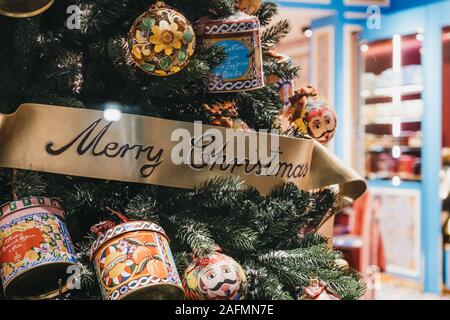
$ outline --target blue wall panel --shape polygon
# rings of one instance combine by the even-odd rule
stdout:
[[[413,7],[424,6],[434,3],[438,2],[449,1],[447,0],[391,0],[391,5],[389,11],[394,12],[411,8]]]

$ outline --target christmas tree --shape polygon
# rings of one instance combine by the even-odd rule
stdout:
[[[204,256],[220,246],[224,253],[242,264],[249,283],[248,299],[295,299],[314,277],[324,281],[333,292],[342,299],[358,299],[364,292],[364,286],[357,273],[339,266],[340,253],[329,249],[326,239],[315,234],[322,221],[336,212],[339,194],[330,189],[304,191],[291,184],[282,185],[265,196],[236,178],[217,178],[206,182],[201,189],[188,190],[11,169],[0,169],[0,199],[4,202],[31,196],[48,195],[62,199],[71,236],[76,246],[82,270],[81,290],[72,290],[65,297],[71,299],[101,299],[101,291],[88,253],[94,237],[89,229],[100,221],[117,219],[108,208],[121,212],[132,220],[151,220],[163,227],[170,239],[178,270],[181,275],[192,259],[192,252]],[[128,33],[135,19],[148,9],[150,1],[136,0],[113,1],[109,0],[58,0],[44,13],[31,18],[16,19],[0,16],[0,113],[13,113],[20,104],[28,102],[101,110],[110,100],[120,104],[121,112],[191,122],[199,120],[211,123],[211,112],[205,112],[205,106],[223,105],[232,100],[242,121],[254,130],[271,128],[278,111],[282,107],[276,83],[254,91],[208,94],[205,89],[205,77],[226,58],[223,48],[216,46],[206,48],[199,45],[184,69],[170,76],[160,77],[150,75],[136,67],[129,52]],[[255,13],[260,22],[265,76],[291,80],[299,76],[299,68],[287,62],[280,63],[271,52],[289,31],[289,21],[270,24],[277,11],[277,4],[265,1]],[[205,17],[216,19],[232,16],[237,10],[235,0],[166,0],[166,4],[181,12],[193,24]],[[72,5],[80,7],[79,28],[67,28],[67,8]],[[215,113],[217,124],[223,124],[227,114]]]

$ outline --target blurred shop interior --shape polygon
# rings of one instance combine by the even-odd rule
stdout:
[[[450,299],[450,52],[450,0],[299,0],[279,1],[281,7],[278,18],[291,20],[292,31],[278,48],[279,52],[288,55],[301,69],[301,78],[297,80],[296,87],[312,84],[335,106],[339,119],[339,128],[332,148],[336,154],[366,178],[369,185],[369,192],[350,208],[339,214],[335,220],[333,245],[343,251],[350,266],[362,272],[367,279],[369,287],[366,299]]]

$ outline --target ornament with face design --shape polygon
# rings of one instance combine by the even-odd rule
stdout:
[[[328,104],[321,101],[315,101],[313,102],[309,102],[307,106],[307,112],[305,117],[305,121],[307,126],[308,134],[322,144],[327,144],[333,137],[336,131],[337,125],[336,115],[334,111]]]
[[[235,266],[236,262],[235,262],[225,258],[205,267],[200,271],[198,279],[199,279],[199,286],[200,291],[208,295],[209,299],[218,299],[235,300],[239,299],[239,292],[241,285],[241,281],[240,276]]]

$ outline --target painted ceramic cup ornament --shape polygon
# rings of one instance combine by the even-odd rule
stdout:
[[[287,122],[289,127],[293,127],[302,133],[307,134],[322,144],[327,144],[333,138],[337,128],[337,116],[335,111],[329,104],[324,97],[320,96],[314,88],[310,86],[300,89],[295,92],[295,95],[290,98],[290,104],[283,112],[283,121],[285,127]]]
[[[159,76],[168,76],[179,72],[188,64],[190,59],[194,53],[196,41],[194,30],[190,22],[180,13],[176,10],[164,4],[164,2],[158,1],[156,4],[151,6],[149,10],[136,19],[130,31],[129,35],[128,44],[131,56],[138,67],[147,73]]]
[[[195,300],[244,300],[247,292],[247,281],[245,273],[241,266],[235,260],[228,256],[219,252],[219,250],[204,257],[195,256],[192,262],[186,269],[183,280],[183,285],[188,299]]]
[[[0,249],[1,277],[5,296],[10,299],[49,299],[69,290],[67,284],[70,273],[68,273],[69,267],[76,265],[77,261],[74,249],[65,223],[64,212],[57,199],[44,197],[31,197],[7,203],[0,207]]]
[[[207,89],[209,93],[240,92],[259,89],[265,86],[263,67],[260,23],[258,18],[254,16],[250,16],[242,12],[239,12],[234,15],[223,19],[214,20],[207,18],[203,18],[199,20],[196,27],[198,36],[201,36],[203,47],[208,48],[215,46],[223,48],[226,55],[225,60],[219,65],[213,68],[207,80]]]
[[[11,17],[20,18],[31,17],[39,14],[45,11],[53,4],[54,0],[0,0],[0,14]]]
[[[262,4],[262,0],[237,0],[236,5],[236,6],[240,11],[244,12],[249,15],[253,15],[261,8]]]
[[[98,237],[91,247],[91,257],[94,263],[103,296],[107,300],[137,299],[144,300],[155,300],[184,299],[184,292],[169,245],[169,240],[163,229],[155,223],[147,221],[129,221],[125,217],[122,224],[116,225],[109,221],[104,222],[91,228],[92,233],[97,233]]]

